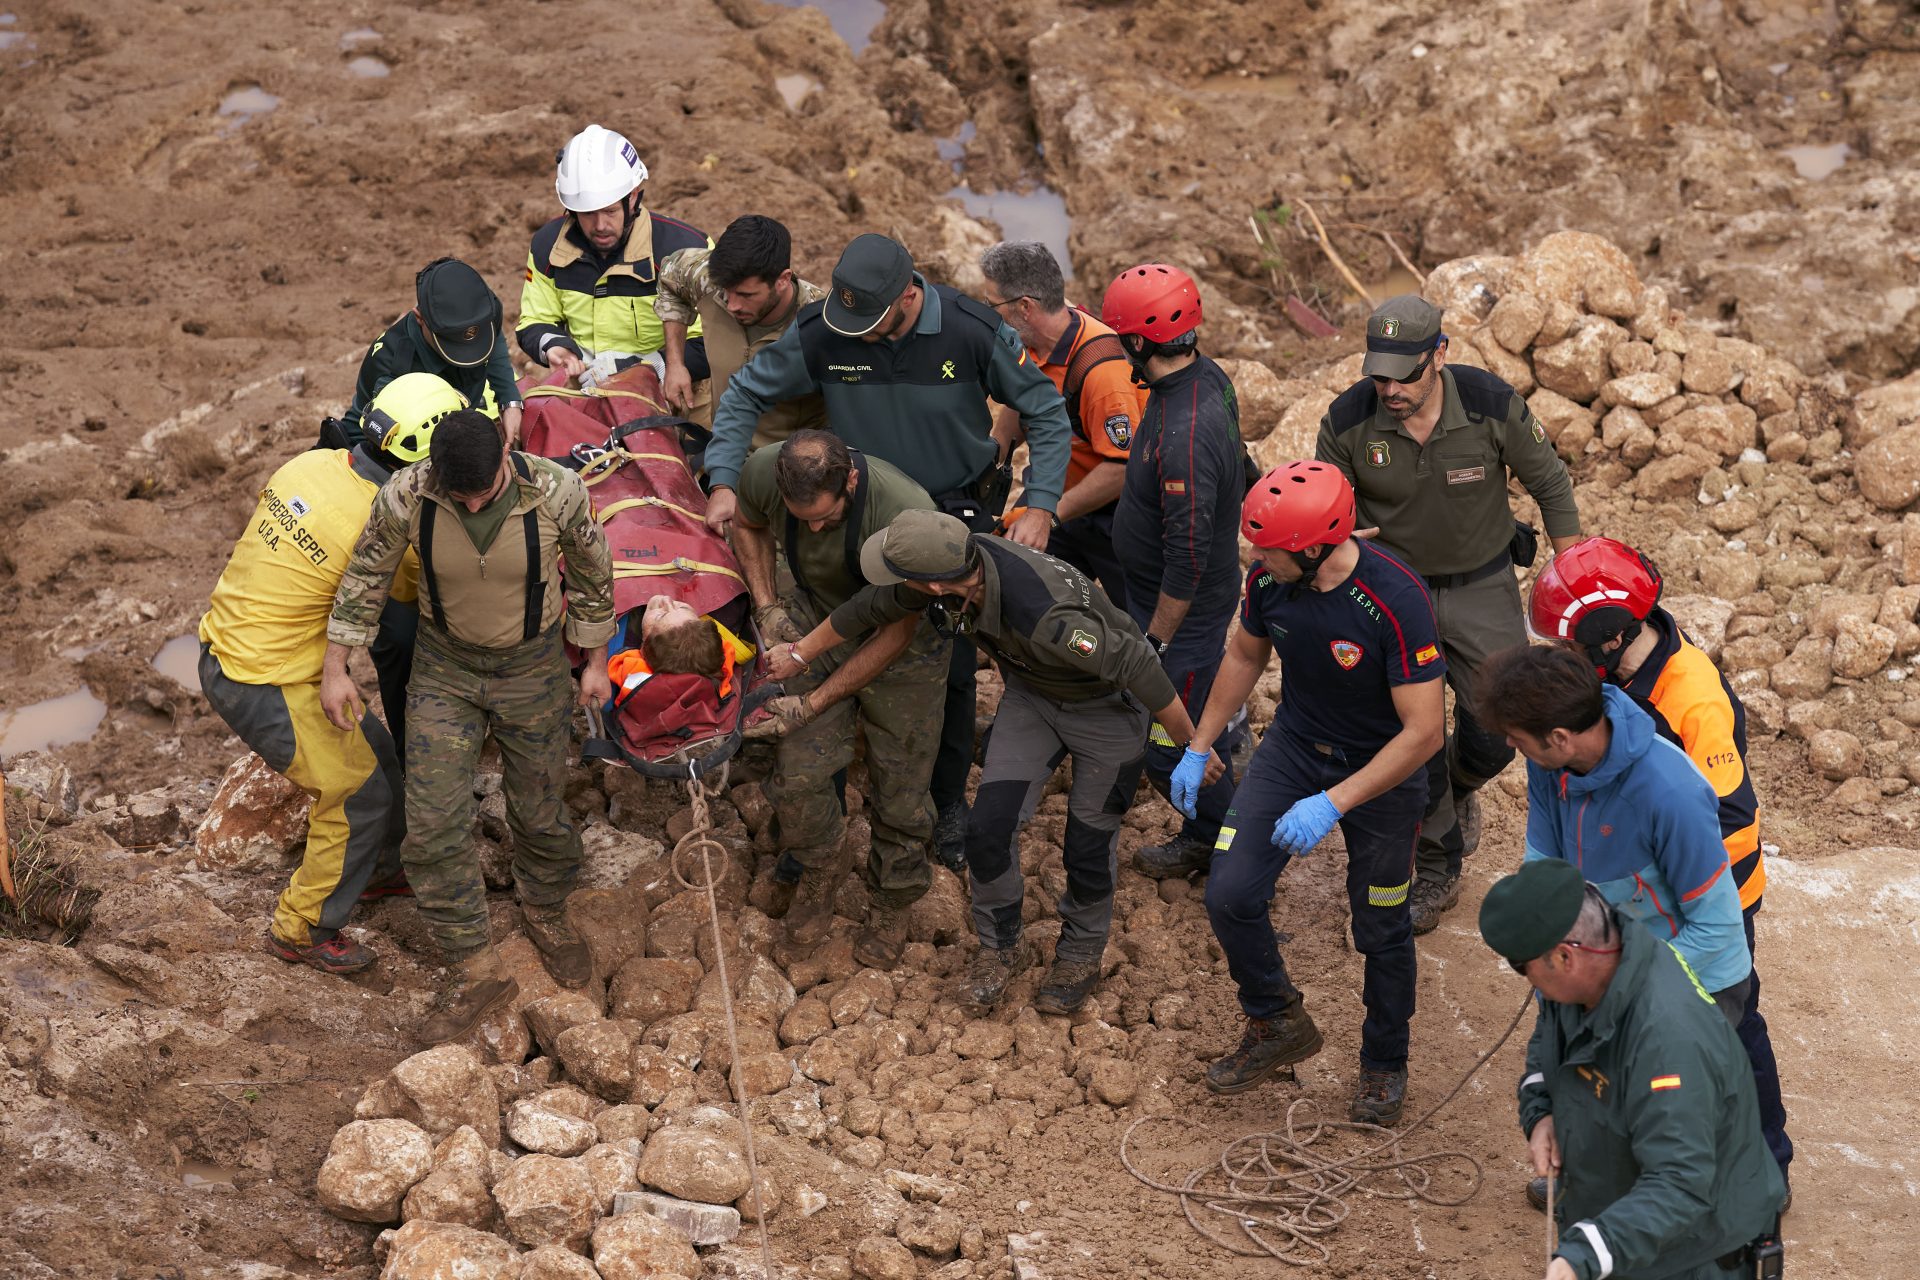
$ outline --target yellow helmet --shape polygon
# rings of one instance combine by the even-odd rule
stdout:
[[[404,464],[426,459],[434,427],[450,413],[469,407],[467,398],[440,377],[424,372],[410,372],[393,379],[380,390],[362,417],[369,444]]]

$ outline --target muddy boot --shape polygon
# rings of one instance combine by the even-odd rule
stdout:
[[[1483,826],[1482,808],[1475,790],[1456,802],[1457,824],[1462,843],[1462,857],[1475,853],[1481,839]]]
[[[1004,949],[982,946],[976,954],[957,994],[961,1001],[985,1010],[997,1004],[1012,980],[1029,967],[1031,957],[1023,941]]]
[[[1459,877],[1455,875],[1443,880],[1416,879],[1412,887],[1409,904],[1412,931],[1415,936],[1424,935],[1436,928],[1443,913],[1457,903],[1460,895]]]
[[[526,932],[536,948],[548,973],[564,989],[578,989],[587,985],[593,977],[593,961],[588,947],[568,920],[563,903],[541,907],[522,904],[522,917]]]
[[[1388,1127],[1398,1122],[1402,1113],[1407,1075],[1406,1070],[1388,1071],[1363,1067],[1350,1108],[1350,1120],[1356,1123],[1365,1123]]]
[[[907,907],[885,907],[876,903],[871,906],[865,923],[855,943],[852,957],[861,964],[873,969],[890,970],[898,964],[907,939],[908,911]]]
[[[517,982],[507,974],[496,951],[489,945],[451,966],[450,980],[417,1033],[420,1043],[430,1046],[465,1037],[491,1012],[510,1003],[518,994]]]
[[[785,916],[785,932],[787,940],[796,946],[811,947],[826,938],[833,925],[835,899],[848,871],[850,860],[843,847],[827,865],[804,868]]]
[[[273,933],[270,927],[267,934],[267,950],[288,963],[304,964],[326,973],[344,976],[360,972],[372,966],[378,960],[374,952],[340,933],[327,941],[302,947],[286,942]]]
[[[1251,1089],[1269,1077],[1281,1067],[1302,1061],[1319,1052],[1323,1043],[1322,1035],[1302,1005],[1297,1002],[1272,1019],[1250,1019],[1239,1048],[1213,1063],[1206,1072],[1206,1084],[1213,1093],[1232,1094]]]
[[[957,875],[965,876],[966,860],[965,848],[969,808],[965,802],[957,802],[939,810],[932,843],[932,852],[939,863]]]
[[[1034,1000],[1034,1008],[1040,1013],[1061,1016],[1071,1015],[1081,1008],[1098,983],[1101,965],[1098,960],[1066,960],[1056,957]]]
[[[1155,879],[1183,878],[1207,870],[1214,852],[1213,843],[1198,839],[1182,832],[1160,845],[1142,846],[1134,852],[1134,865],[1141,873]]]

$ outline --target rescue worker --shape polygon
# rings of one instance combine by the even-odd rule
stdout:
[[[1461,858],[1478,844],[1480,821],[1476,790],[1510,763],[1513,753],[1501,737],[1475,720],[1472,708],[1481,666],[1490,654],[1526,638],[1514,564],[1532,564],[1537,540],[1532,528],[1515,521],[1508,493],[1509,474],[1519,479],[1538,505],[1556,553],[1581,535],[1570,477],[1542,426],[1511,386],[1481,369],[1449,366],[1441,311],[1417,296],[1405,295],[1385,301],[1370,317],[1362,380],[1334,400],[1320,424],[1316,458],[1337,465],[1356,489],[1362,529],[1372,526],[1383,546],[1426,578],[1455,699],[1454,725],[1444,753],[1430,763],[1430,795],[1422,826],[1412,909],[1415,934],[1427,933],[1458,899]]]
[[[797,276],[791,265],[791,239],[787,227],[772,218],[747,214],[730,223],[711,249],[682,248],[661,259],[659,289],[652,301],[664,334],[662,390],[670,406],[684,413],[693,407],[695,381],[687,366],[687,334],[698,326],[711,372],[711,398],[719,400],[734,374],[791,327],[801,307],[825,297],[822,288]],[[825,405],[817,393],[792,402],[773,405],[761,415],[752,440],[755,448],[782,441],[796,430],[826,426]]]
[[[1105,323],[1067,301],[1061,265],[1045,245],[1033,240],[996,243],[984,253],[979,263],[986,282],[984,301],[1014,330],[1039,368],[1061,392],[1072,433],[1065,489],[1055,513],[1059,521],[1045,546],[1048,552],[1077,567],[1097,581],[1112,602],[1126,608],[1125,583],[1113,545],[1113,516],[1122,483],[1130,443],[1138,431],[1147,393],[1134,379],[1124,348]],[[996,418],[996,436],[1009,451],[1023,439],[1017,415],[1003,408]]]
[[[1128,458],[1113,527],[1114,553],[1125,568],[1127,610],[1156,652],[1190,717],[1207,705],[1242,582],[1237,539],[1248,478],[1233,385],[1221,367],[1196,349],[1203,310],[1197,286],[1184,271],[1162,264],[1146,264],[1126,270],[1110,286],[1102,303],[1102,319],[1117,332],[1134,369],[1151,392]],[[1211,858],[1235,787],[1230,771],[1205,788],[1179,830],[1166,844],[1138,848],[1134,865],[1152,877],[1180,876],[1205,867]],[[1154,788],[1164,795],[1182,749],[1158,723],[1150,730],[1145,769]],[[1223,758],[1232,756],[1245,728],[1238,717],[1216,744]]]
[[[593,356],[608,355],[617,369],[645,360],[663,375],[665,332],[654,306],[661,260],[682,249],[713,247],[706,235],[685,223],[648,210],[644,202],[647,167],[626,137],[595,124],[575,135],[559,155],[555,188],[564,212],[535,232],[530,250],[516,334],[521,347],[532,360],[578,379]],[[688,325],[682,363],[693,383],[710,376],[697,319]]]
[[[863,544],[860,568],[871,587],[835,611],[803,652],[920,614],[934,603],[941,625],[968,632],[1000,667],[1006,681],[965,835],[973,914],[981,946],[958,995],[978,1007],[993,1007],[1032,959],[1022,939],[1024,885],[1018,845],[1020,830],[1031,817],[1055,768],[1069,756],[1075,761],[1061,854],[1067,885],[1057,905],[1062,925],[1053,961],[1033,1004],[1040,1012],[1063,1015],[1079,1010],[1095,987],[1111,922],[1118,832],[1133,789],[1122,781],[1137,777],[1147,724],[1155,716],[1184,742],[1193,732],[1184,709],[1137,628],[1079,569],[1009,539],[969,532],[964,522],[940,512],[908,510]]]
[[[836,266],[828,298],[803,308],[791,328],[734,377],[716,407],[706,464],[713,488],[706,523],[718,533],[733,522],[739,473],[759,418],[775,404],[819,391],[824,397],[831,429],[851,446],[891,463],[924,488],[940,509],[963,519],[975,533],[994,529],[1007,495],[1004,452],[993,438],[988,397],[1016,412],[1027,437],[1033,468],[1023,497],[1027,508],[1007,529],[1009,539],[1035,549],[1046,547],[1064,487],[1071,435],[1062,398],[997,313],[947,286],[926,283],[904,246],[885,236],[865,233],[848,244]],[[940,749],[930,789],[937,808],[935,851],[951,866],[964,851],[967,783],[974,753],[976,660],[972,643],[961,635],[952,644]]]
[[[1354,947],[1365,959],[1360,1070],[1349,1113],[1353,1121],[1392,1126],[1403,1112],[1417,964],[1408,908],[1413,851],[1426,795],[1426,762],[1443,740],[1445,664],[1426,587],[1412,571],[1380,548],[1353,537],[1356,511],[1352,489],[1335,467],[1319,462],[1292,462],[1268,472],[1247,493],[1240,529],[1256,553],[1240,615],[1196,734],[1170,780],[1173,803],[1191,816],[1202,787],[1208,754],[1277,650],[1284,674],[1283,697],[1232,798],[1206,884],[1205,903],[1249,1023],[1238,1048],[1208,1067],[1206,1085],[1222,1095],[1251,1089],[1279,1068],[1317,1054],[1324,1041],[1279,953],[1269,909],[1279,875],[1293,857],[1308,854],[1338,823],[1346,843],[1346,879]]]
[[[1608,538],[1583,538],[1562,552],[1534,579],[1529,598],[1529,627],[1535,635],[1587,656],[1602,679],[1622,689],[1650,717],[1659,736],[1680,747],[1705,776],[1716,794],[1719,832],[1738,895],[1749,960],[1755,952],[1755,917],[1760,909],[1767,876],[1758,831],[1757,800],[1747,765],[1746,717],[1743,704],[1708,656],[1689,640],[1671,614],[1659,606],[1663,579],[1652,563],[1634,548]],[[1736,1030],[1752,1064],[1764,1139],[1786,1178],[1792,1154],[1775,1055],[1759,1004],[1760,981],[1756,966]]]
[[[579,988],[593,977],[593,959],[564,912],[584,852],[564,806],[572,682],[562,637],[588,653],[576,690],[581,705],[599,705],[612,695],[605,663],[614,620],[610,550],[578,474],[551,461],[508,450],[490,419],[466,410],[438,423],[427,465],[410,468],[380,491],[338,590],[329,622],[321,697],[328,718],[343,729],[359,717],[359,694],[345,668],[348,650],[368,643],[391,575],[411,547],[421,563],[422,620],[408,705],[410,743],[406,801],[407,836],[400,852],[422,912],[453,973],[440,1005],[419,1030],[426,1044],[459,1038],[518,991],[490,944],[484,880],[470,836],[475,807],[473,779],[489,735],[500,750],[507,819],[514,841],[514,872],[525,927],[549,972],[562,987]]]
[[[871,906],[853,952],[859,963],[885,970],[896,965],[906,941],[907,910],[932,884],[927,848],[933,827],[927,791],[939,738],[948,646],[919,613],[876,628],[864,641],[816,647],[820,624],[870,584],[859,562],[863,539],[888,527],[904,511],[933,511],[932,498],[900,470],[824,431],[804,430],[752,454],[740,475],[733,541],[763,636],[796,635],[770,653],[770,670],[785,692],[771,707],[781,739],[767,793],[778,819],[780,845],[803,869],[785,918],[786,937],[797,946],[817,945],[832,926],[834,897],[849,867],[845,821],[834,778],[853,762],[856,725],[865,738],[871,843],[863,869]],[[775,546],[781,548],[795,586],[783,602],[775,581]]]
[[[212,708],[247,745],[312,799],[302,862],[278,899],[267,937],[268,950],[285,960],[342,975],[373,965],[375,953],[340,932],[356,902],[368,891],[404,892],[398,850],[403,833],[400,766],[388,728],[364,708],[343,723],[328,724],[320,693],[327,620],[335,593],[377,493],[393,472],[425,457],[437,423],[466,406],[459,392],[431,374],[409,372],[387,383],[371,403],[365,439],[350,450],[309,450],[284,463],[269,480],[211,595],[200,629],[200,685]],[[411,598],[416,588],[418,562],[404,555],[386,573],[392,595]],[[399,705],[387,704],[388,715],[398,723]]]
[[[1539,1008],[1518,1093],[1519,1118],[1534,1170],[1560,1179],[1558,1240],[1544,1280],[1712,1280],[1780,1274],[1777,1224],[1784,1183],[1754,1124],[1753,1080],[1737,1040],[1676,948],[1636,925],[1570,863],[1551,859],[1528,862],[1490,887],[1479,910],[1480,934],[1539,994]]]
[[[523,406],[506,343],[501,342],[502,304],[477,271],[457,259],[440,257],[417,272],[415,308],[392,323],[372,345],[362,359],[351,404],[338,421],[348,448],[363,440],[362,419],[366,409],[390,381],[410,372],[424,372],[441,378],[464,397],[468,405],[499,420],[509,442],[518,440]]]

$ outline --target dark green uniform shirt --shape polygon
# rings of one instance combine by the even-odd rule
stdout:
[[[1786,1185],[1761,1136],[1751,1065],[1732,1027],[1668,942],[1615,914],[1623,946],[1620,964],[1604,996],[1590,1013],[1578,1005],[1541,1000],[1518,1097],[1523,1133],[1550,1114],[1563,1161],[1559,1251],[1581,1280],[1613,1275],[1625,1280],[1652,1280],[1682,1274],[1730,1252],[1772,1228]]]
[[[1339,468],[1356,488],[1359,527],[1378,526],[1378,542],[1422,575],[1459,575],[1485,566],[1506,548],[1516,531],[1506,483],[1511,470],[1539,505],[1549,538],[1578,537],[1581,527],[1570,478],[1544,429],[1512,387],[1487,372],[1467,366],[1450,366],[1441,371],[1442,414],[1423,447],[1382,407],[1371,379],[1363,379],[1333,401],[1320,426],[1315,457]]]
[[[1021,682],[1038,695],[1062,701],[1085,701],[1121,690],[1129,692],[1149,711],[1159,711],[1177,696],[1156,655],[1134,622],[1080,571],[1063,561],[996,536],[975,534],[968,540],[980,553],[985,575],[975,608],[967,613],[972,638],[1000,665],[1005,678]],[[926,608],[933,598],[907,584],[869,587],[833,613],[830,620],[839,635],[854,636]]]

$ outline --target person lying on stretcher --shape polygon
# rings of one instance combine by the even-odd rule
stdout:
[[[608,673],[615,690],[614,707],[638,742],[666,745],[723,734],[730,722],[728,702],[737,694],[757,650],[721,623],[666,595],[655,595],[638,614],[638,644],[630,633],[624,639],[628,646],[608,657]]]

